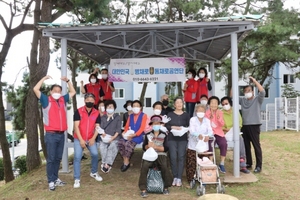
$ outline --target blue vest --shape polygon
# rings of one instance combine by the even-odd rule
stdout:
[[[130,117],[130,126],[131,130],[134,130],[136,132],[140,129],[142,121],[143,115],[144,117],[144,113],[141,112],[138,117],[137,121],[135,123],[134,120],[134,114],[131,114]],[[132,141],[136,143],[137,144],[139,144],[143,142],[144,131],[143,133],[142,131],[142,134],[138,136],[132,138]]]

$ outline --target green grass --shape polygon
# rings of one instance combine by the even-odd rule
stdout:
[[[81,177],[81,188],[77,189],[73,189],[73,174],[60,174],[61,179],[65,180],[68,184],[64,187],[60,187],[54,192],[48,192],[45,168],[44,164],[38,169],[28,174],[26,174],[12,182],[1,186],[0,193],[1,199],[10,200],[30,198],[30,200],[39,199],[99,199],[121,199],[140,199],[138,185],[139,171],[142,154],[142,151],[136,151],[132,160],[133,166],[125,173],[120,172],[119,168],[121,165],[121,159],[118,155],[112,170],[109,174],[100,173],[105,180],[99,183],[89,177],[90,165],[90,155],[87,153],[89,159],[82,162]],[[225,184],[226,194],[234,196],[241,200],[290,200],[299,199],[300,176],[298,170],[298,166],[300,155],[300,133],[292,131],[275,131],[273,132],[265,132],[261,133],[261,141],[263,152],[263,170],[260,174],[256,174],[258,181],[254,183],[242,184]],[[185,199],[197,199],[196,189],[191,190],[185,187],[189,185],[185,179],[185,173],[183,179],[183,188],[170,188],[170,195],[166,196],[158,194],[150,194],[148,198],[155,199],[172,199],[176,200]],[[216,185],[207,185],[206,193],[216,193]],[[227,171],[232,171],[232,162],[228,157],[225,163]],[[219,158],[219,153],[217,149],[216,155],[217,161]],[[225,176],[221,174],[221,178]]]

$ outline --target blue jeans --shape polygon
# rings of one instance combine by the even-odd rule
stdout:
[[[76,180],[80,180],[80,175],[81,161],[83,150],[84,149],[80,146],[80,142],[78,139],[74,139],[74,159],[73,163],[74,175],[74,179]],[[98,152],[96,142],[91,146],[87,146],[88,150],[90,151],[91,157],[91,173],[95,173],[98,172]]]
[[[190,118],[193,117],[195,107],[196,103],[192,102],[186,102],[186,112],[189,114]]]
[[[64,134],[52,133],[47,133],[46,131],[45,140],[44,138],[45,141],[47,153],[47,163],[46,167],[48,183],[56,181],[58,178],[58,173],[63,152],[65,137],[65,135]]]

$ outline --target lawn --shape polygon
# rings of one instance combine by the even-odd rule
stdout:
[[[82,170],[81,187],[77,189],[73,189],[73,174],[60,174],[60,178],[68,183],[66,186],[57,188],[54,192],[49,192],[46,178],[45,165],[34,171],[29,174],[26,174],[12,182],[7,184],[0,184],[0,199],[28,199],[32,200],[51,199],[82,199],[86,200],[93,199],[140,199],[138,185],[139,170],[141,161],[142,151],[137,151],[134,155],[132,161],[132,165],[127,172],[122,173],[119,169],[121,165],[121,158],[118,156],[112,170],[109,174],[98,173],[105,179],[101,182],[97,182],[93,179],[89,177],[90,163],[90,159],[82,161]],[[300,133],[292,131],[276,131],[272,132],[263,132],[261,135],[261,142],[263,150],[263,171],[256,175],[259,181],[251,184],[226,184],[226,194],[234,196],[241,200],[268,200],[299,199],[300,177],[298,170],[300,155]],[[155,199],[190,199],[197,199],[196,190],[187,189],[188,184],[184,175],[184,185],[180,188],[170,188],[170,195],[166,196],[157,194],[149,194],[148,198]],[[227,171],[232,170],[233,162],[227,159],[226,164]],[[207,188],[207,193],[216,193],[215,187],[211,186]],[[73,166],[70,166],[71,171]]]

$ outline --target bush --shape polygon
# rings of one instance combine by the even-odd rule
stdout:
[[[4,180],[4,169],[3,162],[3,158],[0,158],[0,181]]]
[[[27,173],[26,160],[26,156],[24,155],[22,156],[21,156],[16,159],[15,166],[16,170],[18,167],[19,171],[19,175],[21,175],[25,173],[26,171]]]

